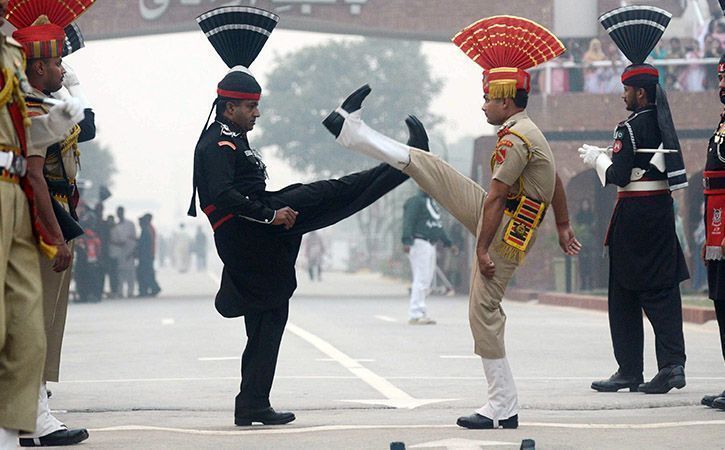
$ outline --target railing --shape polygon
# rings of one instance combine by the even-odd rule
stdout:
[[[535,68],[530,71],[534,72],[539,71],[543,73],[544,79],[543,88],[540,92],[543,96],[554,95],[559,95],[556,93],[552,93],[552,71],[556,69],[579,69],[584,70],[592,68],[608,68],[615,67],[618,72],[617,77],[626,66],[631,63],[623,60],[613,61],[609,60],[586,63],[581,62],[577,63],[572,61],[558,62],[555,60]],[[658,68],[699,65],[700,66],[716,66],[719,62],[719,58],[712,58],[684,59],[651,59],[647,62]],[[713,79],[712,83],[717,84],[716,73],[705,73],[705,78],[709,77]]]

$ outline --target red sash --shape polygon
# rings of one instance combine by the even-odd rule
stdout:
[[[725,171],[707,171],[704,173],[705,179],[705,196],[706,206],[705,214],[706,236],[706,241],[705,260],[719,260],[723,258],[723,254],[721,248],[721,244],[725,236],[725,223],[723,223],[725,208],[725,190],[715,186],[718,181],[725,176]]]

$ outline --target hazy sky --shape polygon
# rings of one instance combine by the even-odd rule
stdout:
[[[154,212],[157,226],[166,231],[185,218],[190,196],[193,149],[215,95],[216,84],[228,70],[201,32],[190,32],[156,36],[87,42],[87,47],[65,59],[75,69],[96,113],[97,139],[112,150],[119,171],[114,179],[113,196],[107,204],[111,208],[123,203],[132,219],[147,211]],[[466,136],[476,136],[490,131],[481,110],[481,71],[451,43],[424,43],[424,51],[434,68],[434,75],[445,82],[443,90],[432,106],[436,114],[446,119],[437,127],[450,143]],[[303,46],[312,45],[331,39],[345,39],[345,37],[283,30],[276,30],[251,68],[264,88],[265,74],[276,54],[289,52]],[[296,174],[283,162],[265,153],[270,176],[269,185],[273,190],[304,178],[305,174]],[[326,93],[330,98],[330,108],[334,107],[347,93]],[[261,103],[262,118],[257,123],[264,127],[264,96]],[[189,218],[188,224],[203,224],[204,217],[195,221]],[[322,126],[318,121],[309,126]],[[254,131],[249,138],[254,143]]]

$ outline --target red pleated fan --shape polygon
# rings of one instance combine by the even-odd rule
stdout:
[[[67,26],[88,9],[96,0],[10,0],[7,9],[6,16],[6,20],[19,29],[30,26],[40,15],[45,15],[49,18],[50,22],[63,28]]]

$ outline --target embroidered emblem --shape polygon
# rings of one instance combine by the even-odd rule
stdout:
[[[613,153],[617,153],[622,149],[623,143],[620,139],[617,139],[613,144],[613,145],[612,149]],[[617,134],[621,134],[621,132]]]
[[[714,208],[713,211],[712,226],[716,227],[721,225],[722,217],[722,208]]]
[[[623,132],[621,131],[617,131],[616,133],[616,137],[614,138],[618,139],[622,139],[624,136]]]

